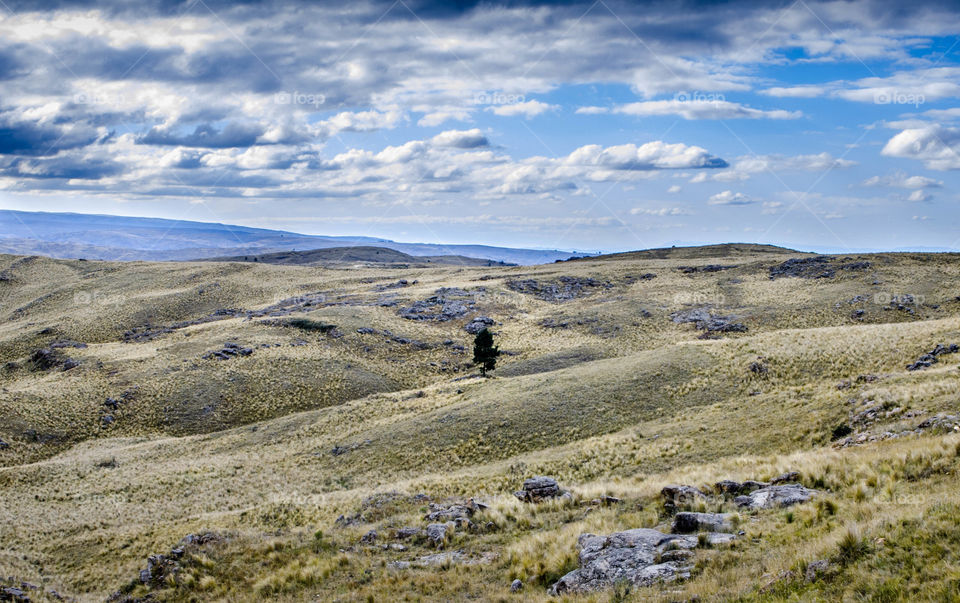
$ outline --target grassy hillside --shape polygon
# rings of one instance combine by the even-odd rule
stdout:
[[[600,258],[533,267],[439,267],[347,270],[254,263],[119,264],[2,256],[0,263],[0,442],[0,574],[41,586],[31,598],[44,601],[43,588],[83,600],[103,600],[112,593],[163,600],[548,600],[547,587],[577,565],[577,537],[646,526],[669,530],[670,515],[659,500],[660,488],[675,482],[709,489],[720,479],[768,479],[792,469],[818,497],[786,510],[738,511],[741,534],[732,544],[697,550],[689,581],[565,597],[583,601],[726,599],[751,600],[943,600],[960,596],[957,400],[959,354],[943,353],[930,368],[907,370],[907,366],[938,344],[960,343],[957,257],[947,255],[901,254],[818,258],[774,248],[729,246],[718,257],[713,250]],[[446,504],[470,497],[488,504],[439,549],[424,537],[396,540],[400,528],[427,526],[428,502]],[[490,317],[503,355],[492,378],[482,379],[469,364],[472,336],[463,329],[477,316]],[[136,579],[152,554],[167,554],[185,535],[214,533],[184,549],[176,576],[148,586]],[[573,496],[536,505],[522,503],[510,494],[532,475],[551,475]],[[805,572],[814,560],[830,561],[826,574],[807,582]],[[708,499],[700,509],[737,511],[730,500]],[[523,591],[511,593],[513,579],[523,580]]]
[[[384,247],[366,246],[353,246],[349,247],[335,247],[302,251],[294,251],[225,257],[215,257],[205,260],[223,262],[257,262],[269,264],[342,267],[346,264],[388,264],[398,268],[421,267],[431,264],[466,266],[485,266],[508,265],[502,262],[456,255],[414,256]]]

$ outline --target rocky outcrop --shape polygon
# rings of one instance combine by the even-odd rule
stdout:
[[[427,525],[425,532],[428,540],[437,548],[443,548],[446,544],[450,536],[455,532],[456,524],[452,521],[444,523],[435,523]]]
[[[520,500],[524,502],[531,502],[535,503],[544,500],[566,496],[570,496],[568,492],[562,490],[556,480],[552,477],[540,476],[535,476],[524,481],[522,490],[515,492],[514,495]]]
[[[626,582],[634,586],[648,586],[662,582],[668,582],[689,577],[691,566],[689,560],[693,550],[699,545],[700,537],[691,535],[665,534],[653,529],[639,528],[602,536],[591,534],[582,534],[578,540],[580,567],[564,576],[550,588],[550,594],[583,593],[608,588],[618,583]],[[703,539],[710,544],[729,542],[735,537],[729,534],[719,534],[709,533]]]
[[[773,280],[786,277],[794,277],[811,279],[832,278],[836,275],[837,270],[857,271],[868,270],[871,266],[870,262],[865,261],[843,262],[836,262],[830,256],[812,256],[814,257],[793,258],[769,269],[769,278]]]
[[[798,484],[791,484],[787,485],[771,485],[755,491],[748,495],[738,496],[734,501],[739,507],[749,509],[769,509],[786,507],[809,501],[815,496],[816,492]]]
[[[696,266],[680,266],[676,268],[683,274],[712,273],[733,269],[738,267],[738,265],[722,265],[710,264],[712,265]]]
[[[506,286],[513,291],[530,295],[546,301],[557,302],[562,302],[589,295],[597,289],[608,289],[613,287],[613,283],[596,280],[592,278],[562,276],[553,281],[539,281],[532,279],[512,280],[506,281]]]
[[[695,487],[686,485],[667,485],[661,491],[661,497],[665,510],[669,513],[674,513],[679,509],[684,508],[698,501],[705,500],[706,496],[702,491]]]
[[[250,356],[254,351],[250,348],[241,346],[234,342],[227,342],[218,350],[212,350],[205,353],[202,357],[204,359],[210,359],[214,358],[220,360],[225,360],[239,356]]]
[[[399,315],[403,318],[410,320],[444,322],[464,316],[476,306],[476,296],[485,293],[486,289],[482,287],[469,291],[459,288],[451,287],[437,289],[434,295],[424,300],[415,301],[412,305],[399,309]]]
[[[473,318],[471,322],[465,325],[464,329],[467,333],[475,335],[484,329],[495,324],[494,320],[485,316],[478,316]]]
[[[684,534],[704,532],[723,532],[725,533],[734,531],[733,514],[717,513],[708,513],[680,512],[675,515],[672,527],[672,532],[678,534]]]
[[[677,324],[693,323],[697,329],[709,332],[745,332],[748,330],[746,326],[736,321],[738,317],[731,315],[727,316],[715,315],[709,307],[700,307],[687,310],[678,311],[671,314],[671,320]]]
[[[945,344],[937,344],[931,351],[919,357],[917,360],[906,367],[910,371],[914,371],[927,368],[939,362],[939,356],[946,354],[952,354],[960,351],[960,346],[957,344],[943,345]]]

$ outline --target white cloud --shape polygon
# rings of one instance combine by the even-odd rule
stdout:
[[[575,113],[578,114],[596,115],[597,114],[606,114],[610,112],[610,109],[606,107],[594,106],[583,106],[576,109]]]
[[[737,103],[720,100],[701,101],[697,100],[658,100],[632,103],[618,106],[613,109],[614,113],[638,116],[654,116],[677,115],[689,120],[707,119],[712,120],[737,119],[797,119],[803,116],[800,111],[770,110],[759,110]]]
[[[827,93],[827,88],[822,86],[810,85],[802,85],[804,86],[781,87],[773,87],[760,91],[764,94],[775,97],[813,98],[822,96]]]
[[[668,188],[667,192],[673,194],[675,194],[681,192],[682,188],[680,185],[673,185]]]
[[[630,210],[630,214],[635,215],[646,215],[664,217],[662,216],[667,216],[690,215],[691,212],[685,209],[677,207],[665,207],[653,209],[651,208],[641,208],[637,207]]]
[[[932,200],[933,197],[924,191],[922,190],[914,190],[906,199],[911,202],[926,202]]]
[[[481,147],[489,144],[487,139],[479,129],[472,129],[470,130],[453,130],[445,131],[433,137],[431,141],[434,145],[447,147],[451,147],[465,149]]]
[[[932,125],[927,127],[906,129],[892,137],[886,144],[882,151],[883,156],[906,158],[922,161],[927,168],[937,170],[949,170],[960,169],[960,129],[949,128],[938,125]]]
[[[896,174],[885,176],[874,176],[862,182],[864,186],[883,186],[912,189],[939,188],[943,186],[943,182],[935,179],[922,176],[908,176],[903,172],[897,172]]]
[[[561,108],[557,105],[552,105],[536,100],[530,100],[528,101],[498,105],[487,107],[487,110],[499,116],[523,116],[528,119],[536,116],[548,111],[555,111]]]
[[[725,190],[710,197],[708,201],[708,205],[721,205],[725,206],[740,205],[749,205],[757,202],[742,193]]]

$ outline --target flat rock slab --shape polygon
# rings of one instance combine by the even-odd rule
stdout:
[[[762,488],[744,496],[738,496],[734,501],[740,508],[757,509],[769,509],[786,507],[809,501],[816,495],[815,491],[798,484],[789,484],[769,486]]]
[[[722,513],[708,513],[678,512],[674,518],[672,528],[672,532],[676,534],[683,534],[703,532],[731,532],[734,530],[733,519],[733,515]]]
[[[688,578],[691,567],[688,562],[689,554],[677,555],[676,551],[688,551],[697,547],[700,541],[699,536],[689,535],[665,534],[655,529],[639,528],[603,536],[583,533],[578,540],[580,567],[564,576],[550,588],[550,593],[554,595],[589,592],[608,588],[621,581],[625,581],[635,586],[648,586],[658,583]],[[707,534],[707,541],[713,544],[728,542],[735,537],[731,534]]]

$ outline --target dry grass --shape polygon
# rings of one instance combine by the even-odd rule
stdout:
[[[957,356],[924,371],[908,372],[904,366],[936,343],[960,341],[955,291],[959,269],[949,256],[872,256],[873,269],[821,281],[767,278],[767,268],[788,256],[775,251],[729,258],[625,258],[615,261],[579,261],[539,267],[379,271],[217,264],[117,264],[36,259],[13,266],[14,282],[0,283],[6,321],[0,327],[0,360],[21,366],[0,369],[0,438],[12,444],[0,457],[0,574],[49,586],[82,600],[101,599],[133,580],[149,554],[167,551],[187,533],[214,529],[229,538],[190,555],[178,580],[154,595],[161,599],[502,600],[547,600],[546,586],[575,565],[578,534],[667,525],[656,496],[665,483],[711,484],[720,479],[765,479],[792,469],[825,496],[791,511],[743,515],[745,535],[732,548],[701,551],[691,581],[632,593],[636,599],[741,599],[766,598],[803,600],[946,598],[957,586],[958,559],[939,544],[955,542],[957,437],[932,433],[837,450],[830,447],[831,432],[864,405],[881,405],[885,411],[868,433],[909,429],[935,412],[956,412]],[[360,524],[337,528],[336,517],[357,513],[366,497],[388,491],[427,494],[435,500],[474,495],[492,506],[474,520],[481,530],[457,533],[448,545],[470,562],[398,570],[388,565],[437,552],[420,540],[401,552],[358,544],[370,528],[386,535],[405,525],[424,525],[425,502],[407,497],[365,512]],[[419,323],[398,318],[395,307],[377,305],[387,293],[403,304],[427,297],[441,286],[479,288],[475,312],[496,318],[499,345],[517,355],[502,357],[499,378],[454,380],[471,374],[447,339],[469,346],[463,322]],[[222,308],[257,309],[303,293],[326,292],[326,300],[288,317],[337,326],[343,336],[237,318],[196,324],[145,342],[120,343],[127,329],[198,319]],[[612,285],[559,305],[511,290],[504,283],[511,278],[555,279],[560,276],[591,277]],[[701,341],[692,326],[673,324],[669,313],[704,301],[741,318],[750,332]],[[509,494],[532,474],[553,474],[576,495],[572,502],[524,506]],[[62,350],[81,364],[71,371],[31,371],[25,357],[55,338],[86,342],[88,348]],[[925,297],[913,314],[845,300],[887,291]],[[226,341],[281,345],[225,361],[200,358]],[[838,568],[831,577],[808,585],[801,577],[807,562],[835,558]],[[104,399],[135,388],[108,429],[100,425]],[[740,267],[719,273],[681,274],[676,265],[735,262]],[[430,344],[428,350],[355,331],[366,326]],[[624,499],[618,506],[591,506],[590,500],[606,494]],[[836,385],[863,373],[881,377],[840,390]],[[401,278],[418,283],[384,293],[375,287]],[[77,292],[98,291],[100,302],[76,305]],[[917,551],[926,565],[900,568],[909,551]],[[514,577],[528,584],[520,595],[508,592]],[[567,328],[543,328],[544,318],[567,323]],[[850,318],[851,306],[867,309],[862,321]],[[19,261],[4,255],[0,270]],[[608,592],[582,599],[609,601]],[[749,370],[759,358],[767,372]],[[631,280],[649,271],[654,280]]]

